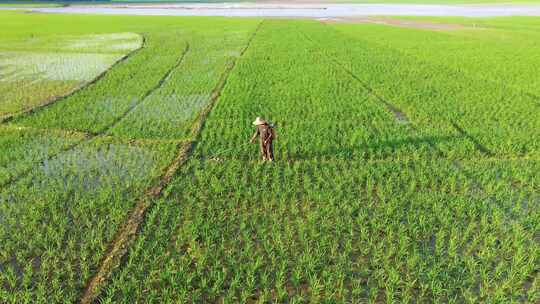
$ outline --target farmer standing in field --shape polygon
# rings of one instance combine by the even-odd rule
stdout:
[[[276,135],[273,126],[263,119],[258,116],[253,123],[256,127],[256,131],[249,142],[253,143],[258,136],[260,140],[260,153],[262,157],[263,161],[273,161],[274,157],[273,156],[273,141],[276,137]]]

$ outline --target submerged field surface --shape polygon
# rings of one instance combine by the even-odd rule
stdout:
[[[432,303],[537,303],[540,299],[540,79],[537,69],[540,63],[540,22],[533,18],[468,19],[424,19],[420,22],[460,24],[444,30],[347,22],[321,22],[312,20],[41,15],[3,12],[4,35],[0,36],[0,114],[6,113],[0,126],[0,303],[80,302],[85,303]],[[250,122],[257,116],[267,117],[277,125],[276,162],[259,163],[257,145],[246,144],[253,130]]]

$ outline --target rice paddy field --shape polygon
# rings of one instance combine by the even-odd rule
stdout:
[[[0,282],[0,303],[536,303],[540,302],[540,19],[529,17],[481,18],[400,18],[409,25],[444,24],[442,28],[384,23],[251,18],[107,16],[42,14],[4,11],[0,13]],[[264,163],[258,160],[258,145],[248,145],[256,115],[267,118],[276,124],[275,163]]]

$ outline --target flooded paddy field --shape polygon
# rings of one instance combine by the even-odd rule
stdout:
[[[333,5],[281,8],[267,3],[255,9],[244,4],[229,8],[222,5],[190,6],[72,6],[59,11],[0,11],[0,114],[9,115],[0,121],[0,303],[483,303],[539,303],[540,299],[540,42],[540,19],[536,17],[329,16],[349,13],[346,6]],[[266,118],[274,128],[274,161],[261,161],[258,142],[250,143],[256,116]],[[130,16],[135,13],[244,14],[242,18],[226,17]],[[438,6],[439,13],[456,14],[456,6]],[[108,14],[64,14],[65,10],[84,13],[99,9]],[[428,13],[426,6],[407,6]],[[255,13],[276,15],[253,18]]]
[[[168,16],[218,16],[241,17],[311,17],[316,18],[354,16],[378,16],[382,15],[391,16],[399,15],[404,16],[457,16],[480,17],[507,16],[540,16],[540,4],[499,4],[465,5],[391,4],[314,4],[293,2],[274,4],[270,3],[198,4],[126,4],[104,5],[73,5],[66,7],[46,7],[31,9],[37,12],[85,14],[159,15]]]

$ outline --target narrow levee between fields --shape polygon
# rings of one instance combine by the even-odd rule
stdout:
[[[37,302],[115,303],[120,302],[210,303],[361,302],[493,302],[536,302],[538,242],[538,159],[492,146],[503,138],[517,143],[521,140],[495,132],[493,141],[486,140],[486,132],[475,128],[482,123],[467,121],[472,109],[479,111],[479,122],[502,117],[503,111],[491,115],[492,104],[474,106],[474,100],[509,100],[502,90],[474,93],[468,86],[478,88],[480,82],[461,79],[448,69],[437,70],[437,64],[426,64],[358,35],[365,25],[349,29],[353,39],[315,21],[223,18],[147,18],[158,23],[156,43],[149,39],[147,48],[117,68],[90,88],[10,124],[0,126],[1,165],[14,163],[7,172],[0,171],[0,184],[33,165],[29,172],[0,190],[0,302],[22,302],[29,297]],[[276,129],[275,162],[261,162],[258,142],[249,144],[257,115],[271,121]],[[453,103],[466,104],[463,113]],[[535,148],[533,138],[525,148]],[[446,90],[444,81],[453,83]]]
[[[0,63],[4,68],[0,75],[2,79],[0,86],[4,94],[0,103],[5,106],[4,111],[14,107],[18,109],[9,113],[0,113],[0,123],[5,123],[22,116],[31,114],[62,100],[66,99],[80,91],[88,88],[104,77],[109,72],[117,66],[139,52],[146,44],[144,35],[140,35],[132,33],[119,33],[104,35],[88,35],[60,37],[53,45],[46,41],[33,41],[40,44],[41,51],[27,52],[16,52],[20,49],[26,50],[28,42],[17,41],[13,51],[0,50],[3,58]],[[47,47],[52,50],[57,53],[46,53]]]
[[[68,133],[76,133],[83,134],[83,140],[74,143],[56,152],[46,156],[44,160],[41,159],[36,163],[29,167],[25,170],[16,175],[13,175],[11,178],[0,185],[0,189],[8,186],[16,182],[31,172],[34,167],[39,165],[44,161],[50,161],[59,155],[76,149],[82,145],[106,134],[109,129],[113,128],[120,123],[127,115],[141,104],[156,91],[160,89],[174,71],[176,69],[180,66],[185,56],[189,51],[189,45],[187,42],[184,51],[182,51],[177,63],[170,67],[154,86],[147,91],[140,99],[135,100],[128,109],[108,125],[104,126],[103,129],[96,132],[86,133],[88,132],[81,132],[76,130],[60,129],[61,132]],[[31,115],[32,113],[44,109],[36,109],[23,115]],[[21,129],[25,128],[24,124]],[[17,122],[15,120],[15,127]],[[41,130],[48,130],[45,128]],[[96,79],[97,82],[100,79]],[[57,129],[52,129],[53,131]]]
[[[0,233],[22,236],[33,231],[35,240],[42,237],[46,230],[35,231],[32,223],[22,224],[26,219],[21,215],[30,214],[39,217],[57,213],[41,220],[44,225],[57,232],[55,246],[43,253],[33,244],[22,246],[17,238],[7,237],[4,252],[9,258],[18,247],[17,256],[6,265],[0,259],[0,268],[6,269],[6,276],[15,270],[15,279],[5,286],[8,290],[33,294],[47,282],[42,280],[41,269],[61,269],[64,262],[80,268],[80,273],[74,279],[72,268],[53,272],[56,286],[51,294],[37,295],[41,300],[50,299],[63,292],[65,299],[80,300],[82,289],[94,273],[115,236],[123,225],[128,235],[131,227],[144,213],[143,204],[136,205],[139,198],[157,196],[186,156],[196,133],[202,128],[201,119],[219,96],[216,86],[222,87],[235,60],[243,54],[242,50],[257,24],[257,20],[237,21],[222,20],[223,26],[229,30],[225,35],[222,28],[200,30],[201,20],[191,20],[181,23],[178,31],[171,30],[158,35],[157,41],[149,39],[149,45],[141,53],[114,69],[94,85],[65,100],[45,108],[1,129],[10,136],[2,137],[0,143],[14,146],[15,150],[0,160],[3,162],[13,158],[16,178],[0,174],[0,181],[9,180],[0,193],[0,218],[8,220]],[[182,96],[197,96],[190,113],[177,113],[171,108],[167,130],[186,129],[189,134],[185,136],[183,131],[167,136],[148,136],[136,133],[138,126],[130,123],[137,120],[137,116],[148,119],[144,114],[164,106],[162,100],[176,107],[189,104],[195,99]],[[23,159],[14,158],[17,153],[35,147],[40,148]],[[189,71],[198,71],[198,78],[189,77]],[[82,247],[78,253],[72,250],[74,244]],[[24,232],[16,231],[21,226],[27,227]],[[103,226],[102,222],[106,217],[108,225]],[[133,216],[127,222],[129,210]],[[32,264],[31,269],[20,266]],[[31,283],[22,287],[22,281]],[[86,229],[93,233],[80,233]],[[186,42],[190,40],[189,53]],[[116,129],[127,133],[115,133]],[[33,197],[40,192],[41,198]],[[86,256],[84,261],[77,257]],[[150,38],[157,38],[153,32]],[[135,132],[135,136],[125,136]]]
[[[230,74],[234,69],[237,61],[240,60],[251,44],[263,22],[262,20],[250,36],[245,46],[240,52],[237,58],[228,65],[210,96],[208,104],[204,107],[191,127],[191,136],[192,140],[180,145],[175,159],[167,168],[159,179],[158,183],[145,191],[145,195],[141,198],[117,232],[115,237],[109,246],[109,250],[103,258],[97,271],[87,284],[80,299],[80,303],[93,303],[97,298],[101,292],[102,286],[110,276],[113,270],[121,266],[121,262],[130,245],[135,239],[140,225],[144,223],[145,215],[152,206],[152,201],[161,195],[162,190],[167,186],[184,162],[186,162],[193,148],[195,147],[205,123],[207,117],[210,113],[215,104],[219,99]]]
[[[330,60],[297,29],[310,28],[312,23],[301,21],[266,20],[248,50],[229,76],[218,102],[209,113],[191,154],[152,205],[118,268],[107,282],[107,289],[95,300],[104,302],[129,301],[262,303],[295,301],[322,302],[398,302],[415,301],[489,299],[492,295],[482,295],[479,290],[505,285],[508,272],[500,277],[496,269],[516,267],[524,274],[512,282],[513,286],[530,285],[536,273],[531,264],[537,250],[532,237],[536,231],[527,224],[536,217],[527,213],[539,197],[532,192],[533,168],[517,178],[524,186],[514,190],[510,187],[511,175],[527,167],[520,159],[495,169],[480,154],[458,169],[454,160],[477,148],[453,128],[414,132],[410,125],[396,121],[395,113]],[[252,121],[258,115],[276,124],[276,162],[263,164],[258,158],[258,145],[247,143],[253,131]],[[464,147],[463,154],[441,157],[436,153],[445,131],[453,141],[446,152]],[[524,260],[505,259],[517,246],[523,251]],[[522,196],[534,198],[521,209],[513,208]],[[489,284],[484,284],[482,272],[495,279]],[[432,135],[431,142],[418,135],[422,132]],[[426,275],[437,268],[435,277]],[[507,298],[518,298],[508,291]]]

